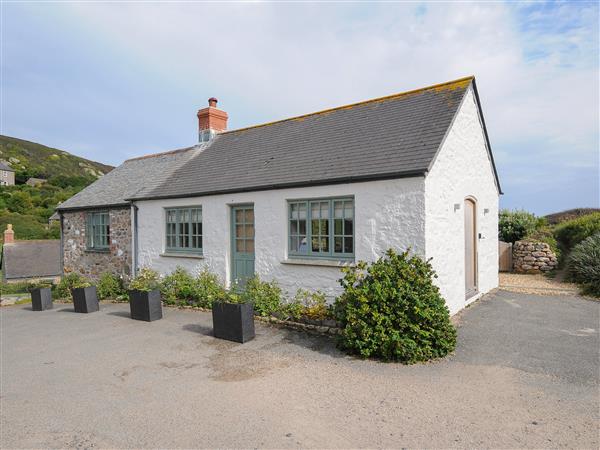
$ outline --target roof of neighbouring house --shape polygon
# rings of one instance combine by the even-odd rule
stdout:
[[[31,184],[44,183],[48,181],[45,179],[33,177],[30,177],[26,182],[26,184]]]
[[[0,262],[4,272],[4,278],[8,280],[13,279],[52,277],[61,275],[60,250],[60,240],[25,240],[3,245],[2,256]]]
[[[6,171],[10,171],[15,172],[15,170],[5,163],[1,161],[0,162],[0,170]]]
[[[137,194],[143,195],[145,191],[150,190],[168,180],[173,171],[183,164],[200,151],[203,147],[198,146],[130,159],[108,173],[69,199],[57,206],[57,211],[97,208],[128,205],[126,199]]]

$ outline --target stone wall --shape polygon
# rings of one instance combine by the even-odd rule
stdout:
[[[548,244],[536,241],[518,241],[513,244],[513,271],[520,273],[537,273],[546,272],[554,269],[558,265],[556,256]]]
[[[108,251],[91,251],[86,249],[86,221],[87,211],[63,212],[63,261],[65,273],[77,272],[88,277],[95,279],[105,272],[109,272],[120,275],[127,276],[131,274],[131,216],[129,208],[109,209],[110,237],[110,247]]]

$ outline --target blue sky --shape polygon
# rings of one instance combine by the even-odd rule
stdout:
[[[477,80],[492,145],[505,194],[501,199],[502,207],[523,208],[541,214],[573,207],[599,206],[599,11],[597,2],[463,3],[234,3],[26,3],[2,3],[2,105],[0,133],[54,146],[97,161],[117,165],[129,157],[191,145],[197,141],[197,110],[206,105],[207,97],[216,96],[230,117],[229,128],[236,128],[420,87],[474,74]]]

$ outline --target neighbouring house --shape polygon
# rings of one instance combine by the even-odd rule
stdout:
[[[122,165],[59,206],[62,223],[64,271],[77,271],[95,276],[104,271],[134,274],[140,267],[150,267],[165,275],[180,266],[194,273],[206,268],[218,275],[228,286],[257,274],[264,280],[276,279],[285,290],[293,294],[298,288],[323,291],[332,297],[340,293],[340,268],[360,260],[374,261],[389,248],[407,249],[430,260],[438,275],[436,280],[452,314],[498,285],[498,202],[501,192],[474,77],[467,78],[270,123],[226,131],[228,117],[211,97],[208,107],[198,111],[200,144],[189,148],[125,161]]]
[[[59,223],[60,221],[60,214],[56,211],[49,217],[48,221],[49,225],[52,225],[54,223]]]
[[[61,253],[60,240],[15,240],[12,225],[8,223],[7,228],[4,232],[4,241],[0,258],[0,265],[4,282],[11,283],[27,281],[32,282],[45,280],[50,281],[57,282],[62,274],[61,261]]]
[[[47,180],[46,179],[31,177],[26,181],[26,184],[33,187],[42,185],[43,184],[47,182]]]
[[[4,186],[15,185],[15,171],[7,164],[1,161],[0,162],[0,186]]]

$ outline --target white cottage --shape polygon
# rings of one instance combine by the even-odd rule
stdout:
[[[299,288],[325,291],[330,297],[339,293],[340,267],[362,260],[374,261],[389,248],[408,249],[430,260],[439,277],[437,282],[452,314],[498,285],[497,222],[500,187],[473,76],[447,83],[256,126],[226,131],[227,114],[216,107],[216,99],[209,99],[209,107],[199,111],[200,144],[187,149],[130,160],[62,205],[63,242],[68,242],[64,259],[70,270],[86,271],[93,247],[77,252],[77,247],[100,241],[109,256],[126,242],[132,272],[141,267],[150,267],[166,275],[180,265],[194,273],[206,267],[221,277],[227,285],[255,274],[266,280],[275,279],[291,294]],[[115,209],[129,213],[131,228],[118,239],[111,239],[110,225]],[[68,239],[80,226],[87,239]]]

